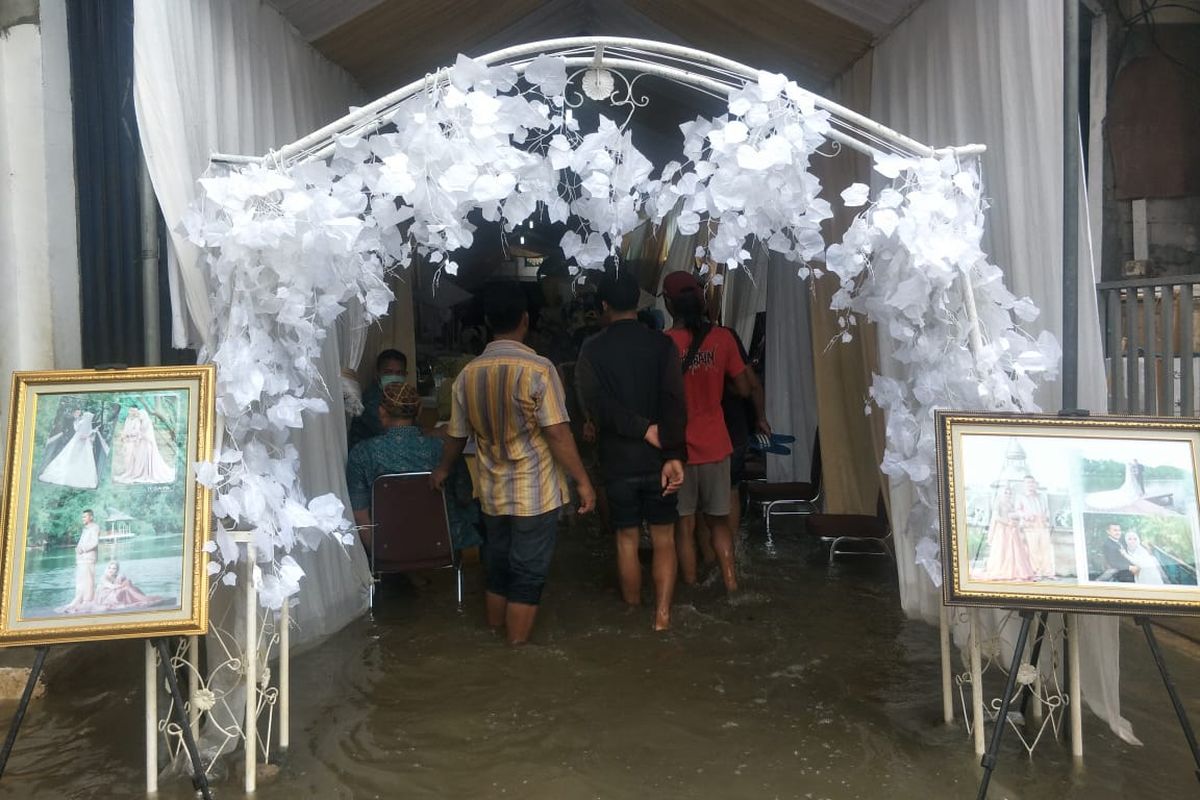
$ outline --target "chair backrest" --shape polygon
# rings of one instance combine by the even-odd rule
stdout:
[[[450,566],[455,563],[444,495],[430,487],[428,471],[381,475],[374,481],[372,492],[372,563],[374,572],[401,572]]]

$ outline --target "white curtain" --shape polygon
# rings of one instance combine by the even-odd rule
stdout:
[[[1062,4],[1031,0],[927,0],[873,50],[871,118],[934,146],[982,142],[989,148],[982,161],[985,191],[991,200],[984,248],[1005,271],[1010,289],[1032,298],[1042,312],[1038,321],[1028,327],[1034,334],[1047,329],[1061,339],[1062,273]],[[1116,620],[1082,615],[1083,692],[1088,703],[1121,737],[1132,740],[1128,722],[1120,717],[1117,693],[1119,664]],[[1085,237],[1081,251],[1079,293],[1079,405],[1097,412],[1106,411],[1106,393],[1094,280],[1096,266]],[[901,588],[906,613],[936,622],[938,594],[927,577],[913,563],[912,542],[897,541]],[[906,509],[912,505],[903,485],[892,484],[892,519],[894,530],[903,530]],[[1061,385],[1050,382],[1037,397],[1043,410],[1053,412],[1061,407]],[[881,341],[880,357],[886,371],[888,362],[886,342]]]
[[[297,35],[281,15],[261,0],[135,0],[134,58],[136,112],[146,160],[170,235],[175,264],[171,277],[173,290],[183,303],[173,304],[174,322],[172,337],[175,347],[203,344],[210,318],[206,280],[196,264],[197,253],[177,228],[194,197],[197,178],[204,172],[213,153],[262,155],[344,115],[348,107],[361,102],[362,91],[345,71],[323,58]]]
[[[813,345],[809,307],[811,283],[797,278],[795,265],[773,252],[764,265],[766,292],[766,358],[765,385],[767,417],[775,433],[794,435],[791,456],[772,455],[766,458],[768,482],[809,481],[811,469],[811,455],[817,427],[818,413],[814,382]]]
[[[136,113],[146,161],[169,232],[174,268],[172,275],[173,344],[211,347],[211,314],[206,276],[197,263],[197,252],[178,231],[180,220],[194,198],[197,178],[204,173],[213,152],[261,156],[343,115],[363,95],[350,76],[307,45],[275,10],[259,0],[135,0],[134,55]],[[326,540],[316,550],[295,556],[306,572],[296,613],[295,646],[301,647],[335,631],[365,610],[369,574],[361,547],[345,548]],[[361,343],[349,341],[341,354],[336,329],[325,342],[320,373],[330,390],[330,414],[310,416],[295,441],[300,453],[302,487],[309,497],[333,491],[349,507],[344,473],[346,438],[340,378],[342,359],[361,352]],[[351,337],[362,332],[349,327],[340,333]]]
[[[746,347],[750,346],[757,314],[766,310],[767,302],[767,281],[768,253],[765,248],[759,248],[754,259],[738,269],[727,271],[724,284],[723,319],[725,325],[735,330]]]

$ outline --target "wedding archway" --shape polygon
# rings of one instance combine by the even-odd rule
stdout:
[[[985,202],[978,161],[983,145],[931,148],[773,75],[690,48],[640,40],[586,37],[532,43],[459,62],[416,81],[263,158],[216,157],[197,206],[186,221],[189,238],[203,249],[213,318],[209,359],[219,365],[218,396],[226,429],[217,460],[197,470],[213,491],[217,524],[211,574],[231,582],[238,553],[231,531],[252,531],[263,572],[262,602],[275,609],[301,588],[301,571],[289,554],[314,532],[354,542],[341,501],[334,495],[306,498],[297,477],[299,454],[291,439],[307,413],[326,413],[330,378],[317,369],[325,331],[352,318],[364,324],[385,311],[392,296],[384,278],[419,254],[454,274],[453,252],[471,240],[470,212],[511,227],[539,210],[554,219],[578,221],[560,244],[579,270],[596,268],[641,218],[659,219],[678,206],[677,225],[711,227],[705,257],[734,270],[748,260],[750,240],[794,262],[798,280],[829,271],[840,283],[832,303],[844,342],[853,337],[860,317],[873,322],[889,342],[892,377],[875,376],[870,398],[886,414],[885,474],[914,487],[914,507],[895,525],[902,552],[918,555],[901,566],[901,591],[934,593],[941,576],[927,546],[937,535],[933,410],[940,408],[1035,412],[1034,388],[1057,368],[1059,346],[1048,333],[1034,339],[1020,327],[1038,314],[1031,300],[1014,297],[981,249]],[[572,128],[571,93],[584,93],[636,113],[638,75],[651,75],[725,99],[728,113],[684,127],[683,160],[656,168],[634,148],[624,123],[603,117],[595,132]],[[857,183],[839,192],[843,205],[863,208],[839,243],[825,243],[820,226],[833,213],[809,162],[826,144],[867,153],[880,180],[877,192]]]

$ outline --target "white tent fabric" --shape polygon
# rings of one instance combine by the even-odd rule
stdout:
[[[984,187],[992,200],[984,249],[1005,272],[1013,292],[1031,297],[1043,312],[1030,331],[1049,330],[1061,339],[1062,73],[1063,14],[1061,4],[1024,0],[996,3],[991,0],[927,0],[873,50],[872,118],[925,142],[984,142],[989,148],[983,159]],[[1114,620],[1082,615],[1083,692],[1088,703],[1122,737],[1133,741],[1129,723],[1119,715],[1119,668],[1117,626]],[[1081,406],[1099,412],[1106,411],[1104,372],[1094,281],[1095,263],[1084,236],[1079,285],[1079,393]],[[902,599],[907,613],[936,623],[940,596],[922,569],[914,565],[913,542],[897,538]],[[910,501],[905,486],[892,483],[892,528],[901,532]],[[1047,382],[1038,397],[1043,410],[1052,412],[1060,408],[1061,384]],[[880,357],[886,371],[889,362],[885,340],[881,342]]]
[[[796,266],[774,252],[766,265],[766,414],[774,432],[795,436],[790,456],[771,456],[766,458],[768,482],[809,481],[811,469],[811,455],[816,434],[818,411],[814,382],[813,347],[809,307],[811,285],[796,276]]]
[[[234,0],[135,0],[134,53],[136,110],[145,157],[178,264],[172,283],[175,326],[172,337],[176,346],[207,345],[211,319],[206,278],[197,265],[197,252],[176,229],[195,195],[196,178],[205,172],[211,153],[266,153],[336,118],[361,99],[361,91],[347,73],[324,59],[302,40],[278,13],[263,3]],[[295,615],[294,646],[301,647],[333,632],[364,611],[370,578],[362,548],[343,548],[327,540],[317,549],[296,556],[307,575]],[[296,441],[300,454],[302,488],[310,498],[331,491],[348,504],[344,472],[346,442],[340,378],[338,331],[331,331],[325,345],[321,372],[330,393],[330,414],[309,416]],[[353,356],[353,342],[342,356]]]
[[[8,26],[0,36],[0,139],[0,282],[6,288],[0,299],[0,316],[5,322],[0,358],[0,374],[7,378],[13,370],[78,368],[81,358],[78,247],[76,232],[75,189],[66,13],[64,0],[41,0],[35,20]],[[10,396],[6,390],[0,398],[0,423],[7,419]],[[8,444],[0,442],[0,455]]]
[[[235,0],[179,0],[165,4],[156,0],[135,0],[134,54],[136,111],[147,164],[168,228],[178,267],[171,277],[186,305],[177,306],[172,340],[177,348],[202,342],[209,320],[207,286],[196,265],[196,251],[178,231],[179,222],[195,197],[195,180],[204,172],[213,153],[260,154],[280,146],[344,114],[348,107],[360,101],[363,93],[345,71],[326,60],[302,40],[277,12],[264,3]],[[190,331],[179,324],[190,320]]]

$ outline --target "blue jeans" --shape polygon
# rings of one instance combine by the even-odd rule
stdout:
[[[486,533],[486,582],[488,591],[506,598],[511,602],[534,605],[539,603],[552,558],[556,538],[559,509],[535,516],[499,516],[483,515]]]

